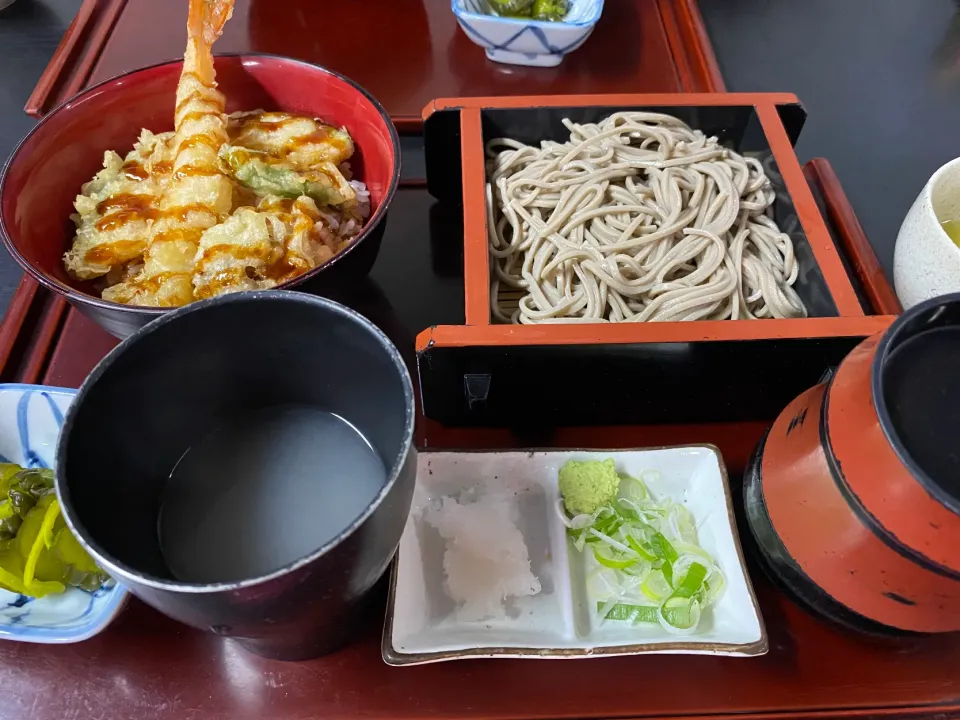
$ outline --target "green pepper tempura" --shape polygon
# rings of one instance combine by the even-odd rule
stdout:
[[[694,518],[685,506],[668,498],[656,501],[642,480],[618,473],[613,459],[589,461],[568,461],[559,471],[558,486],[565,511],[560,511],[575,549],[585,554],[588,566],[588,591],[596,606],[599,620],[657,623],[670,634],[683,635],[696,632],[702,611],[718,599],[726,582],[713,558],[699,546]]]
[[[53,471],[48,469],[26,469],[16,464],[0,463],[0,586],[12,591],[34,597],[41,597],[53,593],[62,593],[69,586],[81,588],[88,591],[99,589],[108,577],[94,562],[66,527],[53,487]]]
[[[228,174],[241,184],[259,195],[271,195],[283,198],[295,199],[305,195],[313,199],[319,206],[340,205],[356,198],[356,193],[336,167],[329,163],[320,163],[319,170],[302,173],[271,159],[267,154],[225,144],[220,148],[218,156]]]

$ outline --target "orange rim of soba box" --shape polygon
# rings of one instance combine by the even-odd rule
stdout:
[[[465,325],[435,326],[417,335],[417,352],[436,346],[585,344],[604,343],[688,342],[704,340],[747,340],[779,338],[867,336],[882,330],[892,322],[892,316],[866,317],[810,189],[778,113],[777,105],[800,104],[795,95],[784,93],[681,93],[673,94],[635,94],[454,98],[433,100],[422,112],[424,121],[436,112],[454,110],[459,112],[463,196]],[[738,322],[722,321],[524,325],[492,324],[490,317],[490,275],[486,207],[484,153],[481,118],[483,109],[544,107],[623,106],[753,106],[812,251],[839,313],[837,317]]]
[[[960,630],[960,581],[919,565],[883,540],[855,508],[828,454],[824,429],[826,385],[818,385],[799,396],[782,412],[771,429],[764,448],[761,469],[762,495],[772,526],[794,565],[830,598],[862,616],[896,629],[923,632],[944,632]],[[862,468],[850,469],[850,476],[861,475]],[[880,485],[880,478],[872,475],[868,478]]]
[[[843,480],[849,489],[851,500],[886,541],[916,562],[960,580],[960,516],[931,494],[922,482],[923,471],[917,466],[912,471],[893,446],[897,439],[888,435],[877,409],[879,386],[875,379],[879,374],[884,342],[892,330],[883,338],[869,338],[851,352],[838,369],[827,398],[828,441]]]

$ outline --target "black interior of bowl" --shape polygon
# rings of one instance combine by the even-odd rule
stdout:
[[[794,288],[805,304],[811,317],[836,317],[838,311],[797,215],[793,201],[788,192],[755,109],[750,106],[588,106],[584,107],[544,107],[497,109],[483,109],[482,114],[483,142],[502,137],[537,146],[544,140],[562,142],[569,139],[570,132],[562,122],[565,118],[577,123],[597,123],[615,112],[639,110],[673,115],[709,136],[717,136],[724,146],[754,158],[761,162],[776,192],[776,200],[773,206],[773,218],[782,231],[792,238],[799,267],[799,274]],[[798,106],[785,105],[779,109],[790,140],[795,142],[803,121],[803,110]]]
[[[336,414],[353,424],[377,451],[389,473],[404,450],[408,406],[413,404],[402,371],[381,336],[344,311],[311,298],[290,299],[291,294],[270,292],[230,296],[212,305],[189,307],[165,318],[117,348],[94,373],[79,395],[65,425],[57,459],[58,481],[64,502],[83,536],[103,554],[135,572],[167,580],[173,579],[161,553],[157,525],[164,489],[173,467],[191,445],[227,420],[260,408],[292,404],[312,406]]]
[[[913,309],[892,327],[878,351],[873,368],[873,394],[881,424],[894,449],[916,479],[940,502],[960,515],[960,449],[956,434],[960,424],[960,374],[957,369],[960,352],[960,294],[954,294]]]

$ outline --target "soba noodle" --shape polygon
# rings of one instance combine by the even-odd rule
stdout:
[[[598,124],[579,124],[563,119],[571,134],[568,142],[542,141],[540,149],[501,137],[487,143],[487,208],[492,275],[491,298],[494,319],[512,323],[661,321],[803,317],[807,310],[792,287],[799,273],[792,242],[770,217],[775,193],[759,162],[730,151],[673,116],[644,112],[616,112]]]

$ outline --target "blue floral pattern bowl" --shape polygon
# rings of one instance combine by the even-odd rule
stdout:
[[[39,643],[73,643],[92,637],[108,625],[121,610],[128,595],[123,588],[112,582],[93,593],[71,587],[65,593],[37,599],[0,589],[0,638]],[[34,385],[0,384],[0,461],[17,463],[26,467],[52,467],[58,439],[64,416],[76,393],[72,390]]]
[[[451,0],[451,7],[461,27],[471,40],[486,49],[487,57],[496,62],[520,65],[550,67],[559,64],[565,55],[579,48],[591,34],[602,12],[604,0],[572,0],[570,11],[563,22],[547,22],[516,18],[501,17],[489,14],[486,0]]]

